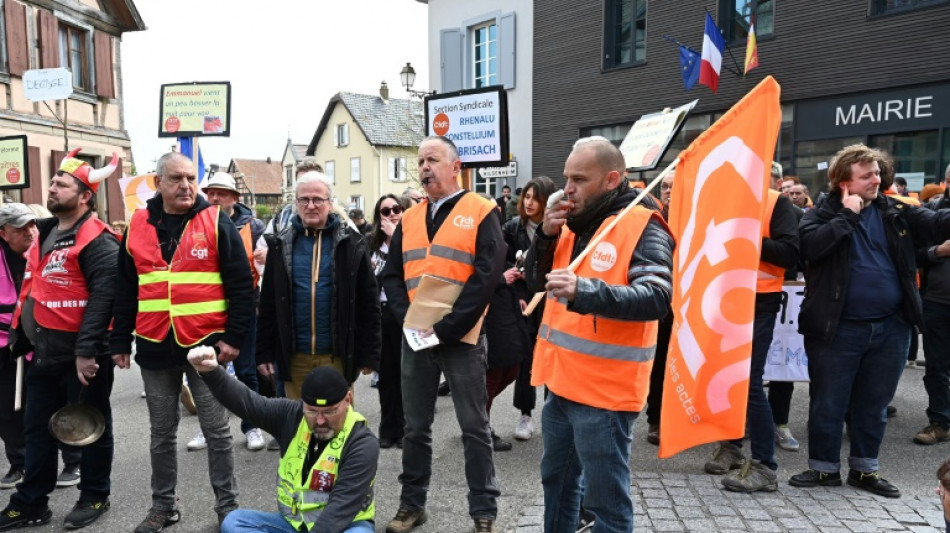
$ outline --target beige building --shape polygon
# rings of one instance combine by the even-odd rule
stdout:
[[[30,1],[2,0],[2,10],[4,39],[0,40],[1,55],[0,81],[7,89],[0,92],[0,136],[27,135],[30,187],[3,191],[6,198],[25,202],[45,204],[49,181],[66,153],[62,119],[66,120],[69,149],[83,147],[78,157],[98,168],[107,164],[115,151],[122,160],[120,167],[98,192],[99,217],[107,221],[124,218],[124,206],[117,179],[130,170],[131,143],[124,125],[119,41],[124,32],[146,30],[145,26],[132,0],[42,0]],[[58,67],[70,69],[74,93],[67,99],[47,102],[52,110],[41,102],[26,100],[22,78],[25,71]]]
[[[408,187],[419,187],[416,169],[417,147],[422,140],[423,116],[422,102],[388,98],[388,91],[383,85],[380,95],[367,95],[343,92],[336,94],[330,101],[307,151],[315,156],[335,185],[334,193],[345,209],[359,208],[365,211],[368,221],[372,216],[371,210],[380,196],[387,193],[400,194]]]
[[[293,144],[289,137],[286,144],[281,162],[281,166],[283,170],[283,181],[281,188],[284,202],[291,202],[294,198],[294,189],[296,170],[296,165],[306,157],[306,151],[308,146],[304,144]]]

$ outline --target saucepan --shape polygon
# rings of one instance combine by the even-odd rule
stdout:
[[[104,432],[106,426],[104,417],[98,409],[84,403],[87,386],[82,386],[77,403],[66,406],[60,409],[50,418],[48,426],[50,434],[59,441],[65,444],[80,447],[88,445],[98,440]]]

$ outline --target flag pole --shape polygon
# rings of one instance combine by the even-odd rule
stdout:
[[[635,199],[622,210],[618,214],[603,231],[601,231],[569,265],[566,269],[573,273],[580,265],[587,255],[591,253],[626,214],[641,202],[665,177],[675,170],[675,168],[680,161],[678,156],[657,176],[647,185]],[[523,311],[523,316],[529,316],[543,299],[546,291],[542,291],[535,294],[530,302]]]

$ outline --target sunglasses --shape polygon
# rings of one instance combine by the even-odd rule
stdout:
[[[385,207],[380,208],[380,214],[387,217],[393,214],[397,215],[403,213],[403,208],[397,205],[391,208]]]

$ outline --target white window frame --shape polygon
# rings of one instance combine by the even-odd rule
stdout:
[[[324,166],[325,174],[332,184],[336,185],[335,176],[335,160],[327,160]]]
[[[500,41],[498,33],[500,30],[497,20],[493,19],[484,23],[470,28],[472,45],[471,52],[471,77],[474,89],[499,84],[499,51]],[[484,64],[487,70],[485,76],[478,76],[478,64]],[[478,60],[478,48],[483,48],[485,55],[484,59]],[[479,34],[484,30],[487,40],[479,43]],[[494,44],[494,56],[490,53]],[[494,62],[494,72],[490,69]],[[494,40],[491,35],[494,28]]]
[[[407,157],[388,157],[388,176],[390,181],[397,182],[403,182],[407,181]]]
[[[364,199],[362,195],[351,195],[349,198],[349,209],[358,209],[362,211],[364,207]]]
[[[344,147],[349,145],[349,129],[347,123],[337,124],[334,128],[334,145],[337,147]]]
[[[361,182],[361,157],[355,157],[350,159],[350,182]]]

